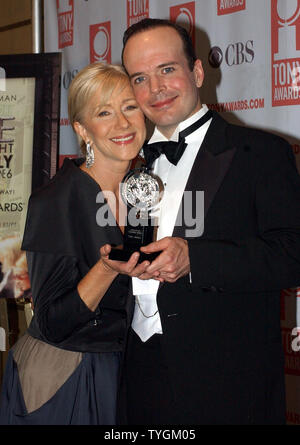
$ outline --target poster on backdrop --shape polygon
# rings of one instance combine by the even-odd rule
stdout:
[[[25,223],[27,204],[29,196],[31,192],[33,141],[34,111],[35,97],[35,78],[17,78],[13,79],[6,79],[5,91],[0,91],[0,216],[0,297],[20,298],[30,287],[27,272],[25,253],[20,251],[21,242]]]

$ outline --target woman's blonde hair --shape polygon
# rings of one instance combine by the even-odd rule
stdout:
[[[77,122],[84,125],[84,119],[87,107],[90,101],[95,95],[97,90],[101,87],[101,94],[99,106],[106,104],[110,98],[115,88],[117,87],[121,90],[129,84],[129,79],[126,73],[122,67],[118,65],[105,64],[97,62],[89,65],[84,68],[75,76],[70,85],[68,97],[68,110],[70,122],[75,132],[74,123]],[[86,154],[86,147],[85,143],[81,137],[77,135],[81,149],[84,155]]]

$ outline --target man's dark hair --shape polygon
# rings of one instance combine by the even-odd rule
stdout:
[[[127,42],[133,35],[149,30],[161,27],[169,27],[174,29],[179,35],[182,41],[184,53],[186,57],[190,70],[193,71],[194,65],[197,58],[195,52],[192,41],[187,31],[181,26],[168,20],[151,18],[146,18],[132,25],[124,32],[123,41],[122,59],[122,63],[125,69],[123,57],[125,47]]]

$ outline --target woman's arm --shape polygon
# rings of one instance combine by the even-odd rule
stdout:
[[[95,318],[95,312],[99,303],[119,273],[128,275],[133,271],[138,273],[147,267],[148,261],[136,266],[138,254],[133,254],[127,263],[106,260],[111,247],[105,245],[100,250],[100,257],[96,264],[89,270],[83,278],[80,264],[77,257],[37,252],[27,252],[27,259],[34,305],[35,318],[41,333],[48,341],[56,343],[63,341],[76,330]]]

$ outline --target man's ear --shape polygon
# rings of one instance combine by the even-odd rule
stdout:
[[[88,139],[88,137],[87,132],[85,128],[82,124],[77,121],[75,121],[73,125],[75,132],[85,141],[89,140]]]
[[[193,71],[196,85],[199,89],[202,86],[204,78],[204,69],[203,71],[202,63],[200,59],[197,59],[194,64],[194,66]]]

